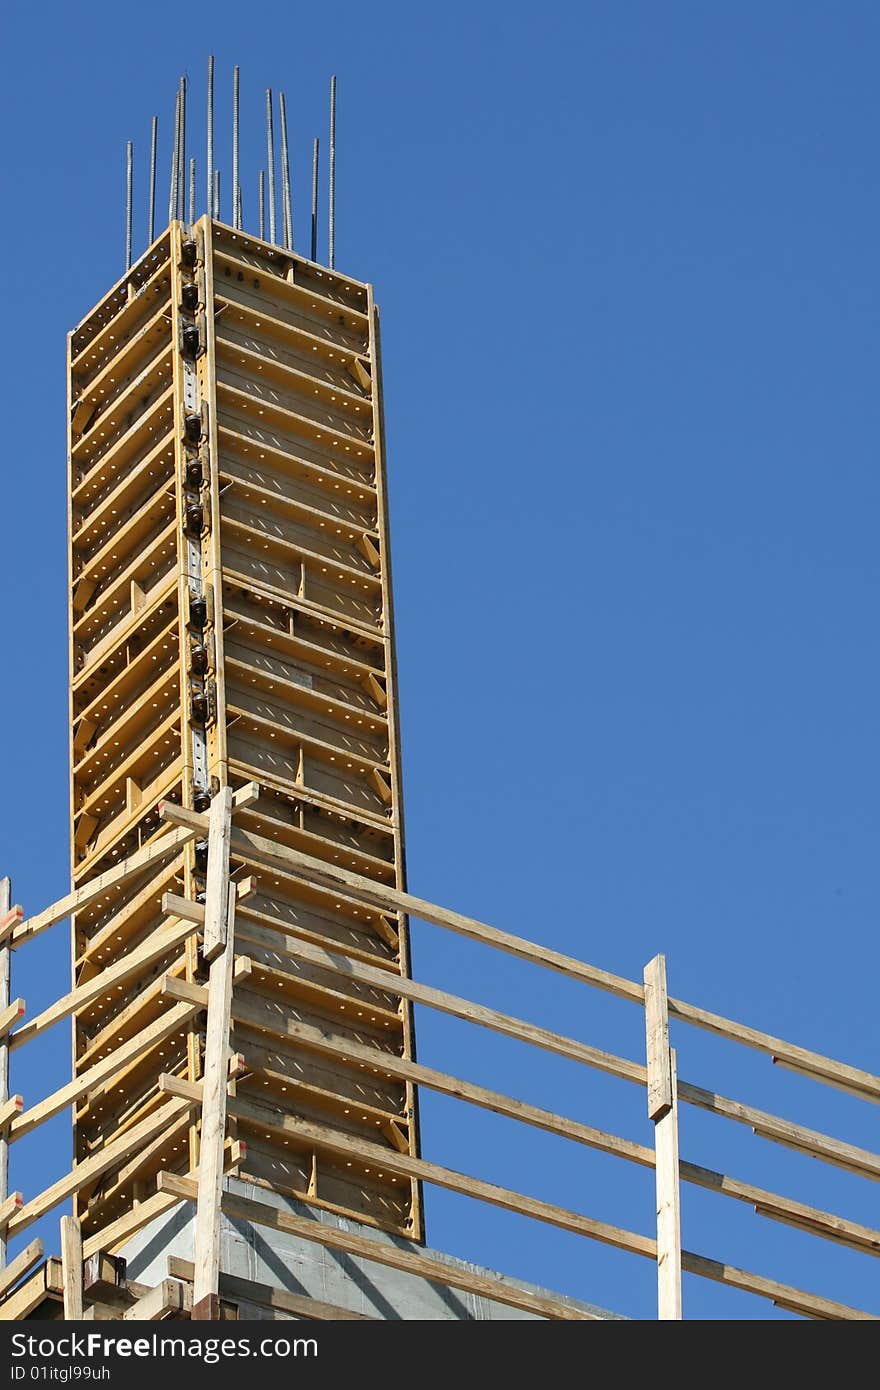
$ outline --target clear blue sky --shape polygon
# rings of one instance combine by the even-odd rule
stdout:
[[[338,265],[374,282],[382,305],[410,880],[413,891],[634,978],[663,949],[673,993],[876,1071],[877,859],[880,706],[877,422],[880,208],[877,150],[879,9],[871,3],[743,3],[354,4],[185,7],[25,5],[6,17],[2,90],[5,284],[2,622],[0,864],[31,911],[68,888],[64,334],[122,272],[124,140],[137,141],[137,251],[143,246],[149,117],[161,119],[160,210],[167,206],[167,142],[177,75],[185,70],[200,93],[208,51],[216,53],[225,124],[232,63],[241,68],[246,170],[261,161],[263,87],[288,91],[299,229],[304,231],[311,135],[326,132],[326,75],[339,75]],[[429,1157],[648,1233],[654,1224],[651,1175],[501,1120],[425,1096],[422,1137]],[[650,1264],[446,1194],[428,1195],[429,1240],[437,1247],[638,1316],[654,1310]],[[643,1053],[640,1011],[416,926],[416,970],[423,977],[638,1059]],[[418,1016],[423,1060],[641,1140],[650,1139],[640,1091],[432,1016]],[[880,1311],[876,1270],[867,1258],[773,1225],[735,1203],[685,1188],[684,1237],[688,1247]],[[876,1148],[876,1109],[779,1072],[765,1059],[675,1028],[682,1076]],[[683,1155],[876,1226],[880,1221],[874,1188],[756,1139],[748,1130],[685,1108]],[[15,959],[13,988],[37,1009],[66,986],[66,927]],[[67,1165],[68,1127],[59,1121],[15,1149],[12,1182],[32,1195]],[[13,1065],[13,1087],[32,1101],[57,1084],[69,1045],[65,1027]],[[686,1279],[686,1310],[692,1317],[778,1317],[770,1305]],[[226,124],[218,138],[229,192]]]

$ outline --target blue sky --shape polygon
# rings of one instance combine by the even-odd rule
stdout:
[[[311,136],[325,136],[327,75],[339,77],[338,266],[375,283],[382,314],[410,880],[413,891],[633,978],[663,949],[672,993],[876,1071],[878,708],[877,251],[880,234],[876,76],[880,13],[872,3],[551,3],[540,6],[353,4],[298,9],[267,2],[242,25],[239,8],[220,0],[205,23],[161,0],[146,11],[112,5],[19,7],[5,22],[8,62],[2,100],[6,324],[0,351],[6,391],[3,507],[0,864],[31,911],[68,887],[64,334],[123,271],[124,140],[136,140],[136,252],[144,247],[149,117],[160,114],[159,209],[166,208],[168,135],[179,72],[201,93],[208,51],[217,54],[219,144],[227,196],[230,67],[241,64],[246,223],[253,227],[264,86],[287,90],[293,141],[295,224],[304,245]],[[423,1098],[424,1152],[439,1161],[648,1233],[654,1220],[651,1175],[446,1100]],[[428,1235],[432,1245],[639,1317],[653,1313],[653,1269],[648,1263],[443,1193],[428,1193]],[[417,975],[637,1059],[643,1054],[641,1011],[415,925]],[[425,1013],[418,1015],[421,1060],[637,1139],[650,1140],[640,1091]],[[686,1187],[683,1236],[688,1247],[880,1312],[869,1259],[761,1220],[746,1208]],[[876,1110],[775,1070],[766,1059],[677,1027],[680,1075],[876,1149]],[[745,1129],[687,1108],[681,1119],[684,1156],[876,1226],[877,1199],[862,1180],[758,1141]],[[13,987],[35,1010],[65,988],[69,962],[65,927],[15,958]],[[14,1150],[12,1182],[32,1194],[67,1166],[68,1129],[58,1121]],[[33,1101],[60,1081],[69,1039],[63,1027],[13,1062],[13,1087]],[[780,1317],[770,1305],[686,1278],[685,1311],[691,1317]]]

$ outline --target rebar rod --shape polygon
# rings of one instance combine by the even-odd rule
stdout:
[[[336,145],[336,75],[331,77],[330,88],[330,118],[329,141],[329,193],[328,216],[328,264],[332,270],[335,266],[335,217]]]
[[[233,158],[232,181],[232,225],[237,228],[238,224],[237,217],[239,199],[238,195],[239,187],[239,67],[235,66],[233,72]]]
[[[272,89],[267,87],[266,93],[267,150],[268,170],[269,239],[273,245],[276,243],[275,186],[274,135],[273,126]]]
[[[284,237],[284,244],[286,248],[293,250],[293,230],[291,186],[289,159],[287,120],[285,94],[280,91],[279,100],[281,130],[282,180],[282,198]]]
[[[126,270],[130,269],[132,261],[132,205],[133,183],[133,142],[127,141],[126,164]]]
[[[178,150],[180,130],[180,96],[179,88],[176,94],[174,132],[172,152],[170,186],[169,193],[169,222],[175,220],[177,213],[177,193],[178,177],[177,173],[178,159]]]
[[[214,194],[213,182],[214,172],[214,56],[210,55],[208,61],[207,98],[207,111],[206,115],[207,125],[206,173],[206,211],[209,216],[213,216]]]
[[[153,243],[155,232],[156,166],[157,162],[157,142],[158,116],[152,116],[151,133],[150,178],[148,216],[148,245]]]
[[[319,174],[319,138],[315,136],[313,144],[312,183],[311,226],[311,253],[310,258],[313,262],[317,262],[318,216]]]

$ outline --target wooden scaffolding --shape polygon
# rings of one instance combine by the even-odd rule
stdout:
[[[370,288],[205,218],[189,229],[177,221],[70,336],[70,461],[72,810],[74,887],[84,889],[157,837],[159,802],[211,816],[223,828],[216,860],[203,836],[112,888],[75,914],[74,983],[84,991],[75,1018],[75,1075],[81,1075],[163,1018],[162,979],[178,980],[180,1019],[223,944],[231,798],[237,803],[236,826],[400,889],[405,887],[392,608],[387,538],[378,319]],[[303,1113],[414,1156],[418,1153],[414,1092],[409,1082],[366,1086],[351,1070],[289,1045],[289,1018],[413,1055],[410,1010],[389,992],[327,977],[290,952],[294,941],[344,948],[352,958],[394,975],[408,973],[406,919],[400,913],[371,910],[238,850],[231,865],[237,905],[236,937],[252,964],[230,984],[235,1047],[249,1059],[235,1086],[240,1097],[295,1104]],[[206,1077],[211,1036],[191,1017],[153,1049],[138,1048],[123,1083],[82,1103],[74,1120],[76,1161],[101,1153],[127,1129],[147,1124],[156,1134],[137,1162],[112,1163],[76,1200],[85,1231],[97,1233],[143,1195],[160,1171],[197,1167],[201,1140],[184,1101],[160,1093],[160,1072],[193,1086]],[[417,1183],[345,1166],[327,1147],[282,1140],[241,1116],[235,1126],[248,1151],[239,1171],[261,1182],[418,1240],[422,1225]],[[112,993],[88,989],[109,968],[118,972]],[[206,944],[200,952],[193,928],[206,915]],[[260,803],[242,790],[259,779]]]
[[[880,1255],[876,1228],[679,1157],[680,1108],[693,1107],[749,1128],[756,1137],[877,1182],[880,1155],[681,1078],[669,1028],[699,1027],[870,1104],[880,1102],[880,1077],[670,996],[662,955],[633,981],[409,894],[405,869],[377,310],[369,287],[206,217],[190,227],[175,221],[70,337],[70,504],[73,889],[61,901],[26,917],[0,879],[0,1317],[219,1317],[256,1305],[279,1317],[351,1318],[352,1311],[237,1278],[221,1267],[220,1213],[548,1319],[589,1319],[587,1308],[424,1251],[420,1185],[428,1183],[656,1262],[660,1318],[681,1318],[683,1271],[751,1294],[808,1318],[863,1318],[871,1315],[826,1296],[681,1248],[682,1185],[696,1186],[866,1258]],[[419,1150],[416,1094],[421,1087],[655,1172],[656,1230],[630,1230],[434,1162]],[[434,1010],[644,1089],[654,1143],[639,1143],[415,1061],[412,1007]],[[620,1056],[412,978],[407,940],[410,917],[641,1008],[635,1057]],[[11,953],[70,917],[72,924],[72,988],[31,1016],[10,988]],[[166,1278],[150,1288],[128,1281],[117,1256],[128,1240],[182,1202],[194,1204],[195,1260],[170,1257]],[[65,1111],[74,1121],[74,1162],[37,1195],[9,1191],[10,1146]],[[8,1094],[15,1050],[67,1019],[75,1028],[71,1076],[38,1100]],[[5,1246],[69,1198],[56,1260],[34,1239],[7,1263]],[[249,1179],[282,1206],[223,1185],[227,1172]],[[347,1220],[305,1221],[304,1206]]]

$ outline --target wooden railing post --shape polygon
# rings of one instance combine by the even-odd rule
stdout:
[[[682,1318],[681,1284],[680,1188],[676,1059],[669,1041],[668,1003],[665,957],[660,954],[651,960],[644,970],[648,1116],[654,1122],[655,1142],[657,1235],[658,1319],[663,1320],[678,1320]]]
[[[231,788],[225,786],[216,793],[210,811],[204,942],[212,958],[209,969],[207,1024],[204,1066],[194,1259],[193,1319],[216,1320],[219,1316],[219,1295],[221,1207],[226,1127],[228,1062],[233,982],[235,889],[230,889],[229,866],[229,844],[233,801]]]
[[[60,1223],[64,1320],[83,1320],[83,1255],[81,1225],[79,1220],[72,1216],[64,1215]]]

